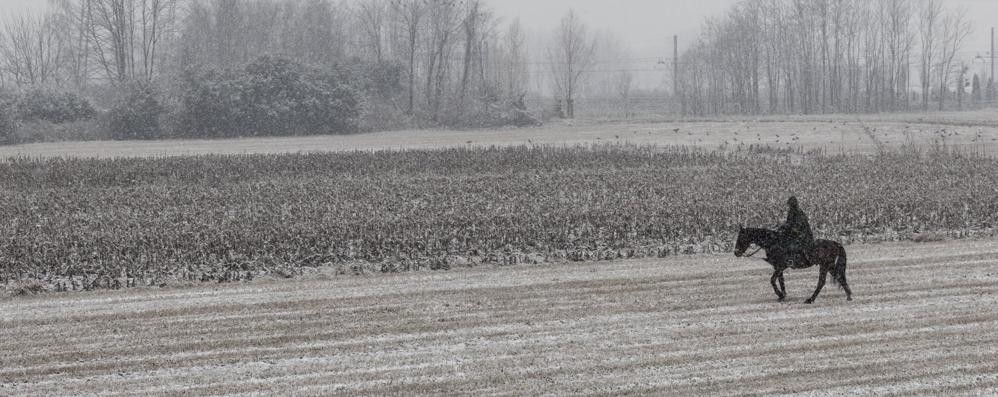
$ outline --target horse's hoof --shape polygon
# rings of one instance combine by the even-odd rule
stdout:
[[[850,295],[848,298],[847,296],[847,301],[853,301],[853,299]]]
[[[814,300],[813,299],[809,299],[804,302],[804,303],[809,304],[813,304]]]
[[[785,301],[785,297],[779,297],[778,300],[778,302],[782,302],[781,303]]]

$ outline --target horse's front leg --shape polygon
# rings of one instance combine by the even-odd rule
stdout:
[[[812,304],[819,294],[825,284],[826,280],[826,276],[828,272],[823,266],[819,273],[819,280],[816,288],[813,294],[810,298],[805,301],[806,304]]]
[[[778,297],[778,302],[783,302],[785,299],[785,294],[777,285],[777,281],[779,280],[782,286],[782,271],[778,270],[775,270],[771,278],[771,283],[775,293]]]
[[[779,285],[781,292],[781,296],[786,297],[785,283],[783,271],[782,270],[779,274],[778,283],[779,281]]]

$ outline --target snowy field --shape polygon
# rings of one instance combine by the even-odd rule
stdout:
[[[672,121],[665,119],[649,119],[629,121],[576,120],[550,123],[544,127],[482,131],[420,130],[371,133],[345,136],[286,137],[209,140],[123,141],[42,143],[0,147],[0,158],[23,156],[34,157],[70,156],[89,157],[157,156],[213,154],[279,153],[317,151],[425,149],[447,147],[505,145],[562,145],[597,142],[619,142],[639,144],[682,145],[733,150],[750,145],[767,145],[773,147],[802,147],[807,149],[822,148],[830,153],[847,152],[873,152],[907,145],[944,145],[988,152],[998,151],[998,109],[959,113],[838,115],[717,119],[693,121]]]
[[[770,267],[760,261],[725,255],[617,262],[463,269],[390,275],[340,276],[326,272],[300,280],[258,280],[251,283],[168,289],[147,289],[47,295],[0,301],[0,395],[132,395],[281,394],[293,389],[302,395],[406,395],[417,394],[478,395],[784,395],[993,395],[998,392],[998,311],[998,241],[962,241],[923,244],[907,243],[849,247],[849,275],[855,300],[847,303],[843,292],[830,282],[813,306],[801,303],[815,287],[816,269],[788,272],[788,303],[778,304],[768,282]]]
[[[55,294],[0,298],[0,395],[270,395],[296,391],[303,395],[505,394],[616,395],[995,395],[998,385],[998,240],[958,240],[917,244],[912,242],[849,246],[848,275],[856,300],[847,303],[843,292],[830,281],[814,305],[800,303],[814,291],[817,269],[787,272],[788,303],[777,303],[769,284],[770,266],[758,260],[736,258],[730,254],[603,262],[457,268],[450,271],[351,275],[329,268],[291,280],[264,278],[250,282]],[[593,142],[699,146],[732,150],[749,145],[788,146],[865,153],[916,146],[948,145],[991,154],[998,149],[998,117],[985,111],[934,115],[931,121],[920,115],[796,117],[783,119],[676,121],[579,121],[536,128],[489,131],[404,131],[348,136],[189,141],[57,143],[0,147],[0,157],[96,156],[100,157],[438,148],[474,145],[564,145]]]

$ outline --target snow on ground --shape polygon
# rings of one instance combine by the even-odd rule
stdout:
[[[170,394],[391,394],[438,393],[466,395],[607,394],[720,395],[758,394],[851,395],[974,395],[998,393],[998,241],[959,241],[922,244],[906,243],[849,247],[848,273],[855,300],[847,303],[843,292],[830,282],[813,306],[801,303],[814,289],[817,269],[788,272],[789,303],[778,304],[768,282],[770,270],[764,262],[727,255],[598,263],[555,264],[384,275],[340,276],[327,272],[305,280],[269,280],[243,284],[44,295],[0,300],[0,395],[92,394],[129,395]]]

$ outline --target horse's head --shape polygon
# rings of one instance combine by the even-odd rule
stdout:
[[[737,257],[743,257],[751,245],[755,245],[760,248],[748,256],[753,255],[760,250],[764,249],[768,250],[779,242],[778,232],[767,229],[753,228],[748,228],[740,227],[739,233],[736,241],[734,253]]]
[[[735,247],[734,253],[736,257],[742,257],[750,246],[752,242],[749,234],[745,228],[740,226],[740,228],[736,242]]]

